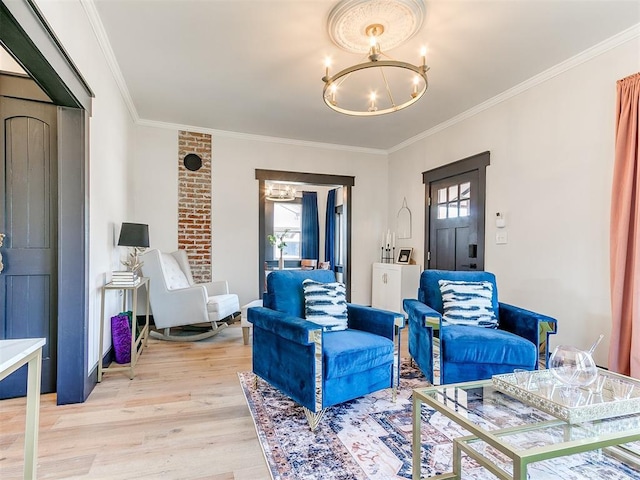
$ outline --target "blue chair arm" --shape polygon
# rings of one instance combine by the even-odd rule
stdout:
[[[318,384],[316,354],[322,347],[322,330],[320,326],[309,321],[264,307],[248,308],[247,320],[255,326],[252,347],[252,358],[253,372],[297,402],[314,412],[320,409],[317,392],[322,399],[323,380]]]
[[[267,331],[284,339],[303,345],[310,345],[309,332],[322,329],[319,325],[312,322],[277,311],[262,307],[252,307],[247,310],[247,320],[256,327]]]
[[[540,329],[540,323],[546,322],[553,326],[553,330],[547,332],[547,347],[548,345],[548,336],[557,332],[557,320],[551,317],[518,307],[508,304],[499,302],[499,328],[506,331],[513,333],[532,342],[536,347],[536,351],[539,356],[539,347],[540,339],[539,335]],[[546,358],[548,359],[548,347]]]
[[[408,315],[409,331],[409,339],[408,343],[409,353],[425,376],[429,382],[433,383],[433,354],[432,350],[433,340],[433,324],[440,325],[441,316],[438,312],[416,299],[403,299],[403,308]],[[427,319],[433,319],[429,325]]]
[[[410,328],[413,323],[422,327],[433,328],[426,323],[428,318],[434,319],[433,323],[439,324],[441,320],[441,314],[435,310],[418,300],[414,299],[403,299],[403,309],[407,312]]]
[[[395,340],[395,327],[404,328],[404,320],[402,315],[392,312],[361,305],[347,304],[348,327],[354,329],[364,331],[385,337],[391,340]]]

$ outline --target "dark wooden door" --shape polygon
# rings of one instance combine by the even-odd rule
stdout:
[[[6,235],[2,249],[4,269],[0,275],[0,339],[45,337],[47,342],[43,350],[42,381],[42,393],[53,392],[56,386],[57,278],[57,148],[56,107],[50,104],[0,97],[0,150],[2,157],[0,168],[0,183],[2,190],[0,197],[0,232]],[[26,367],[15,372],[0,383],[0,399],[26,395]]]
[[[483,265],[479,261],[478,222],[478,187],[479,177],[478,170],[472,171],[431,182],[429,188],[430,205],[429,210],[430,222],[429,268],[447,270],[483,270]]]

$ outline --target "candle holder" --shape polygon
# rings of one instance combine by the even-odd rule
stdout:
[[[388,247],[381,247],[381,263],[394,263],[395,255],[395,247],[391,247],[387,246]]]

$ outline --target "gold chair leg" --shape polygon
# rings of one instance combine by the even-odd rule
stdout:
[[[307,407],[303,407],[304,412],[307,420],[309,424],[311,431],[313,431],[317,428],[325,413],[327,409],[325,408],[318,412],[312,412]]]

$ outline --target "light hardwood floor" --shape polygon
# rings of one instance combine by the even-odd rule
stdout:
[[[206,342],[183,343],[167,342],[151,339],[136,368],[136,377],[132,380],[120,372],[105,373],[102,383],[97,385],[85,403],[56,407],[54,394],[43,395],[41,400],[38,473],[40,479],[80,478],[87,479],[182,479],[253,480],[270,479],[253,423],[238,380],[237,372],[251,370],[251,346],[243,346],[241,329],[237,323]],[[25,399],[0,400],[0,478],[4,480],[22,478]]]

